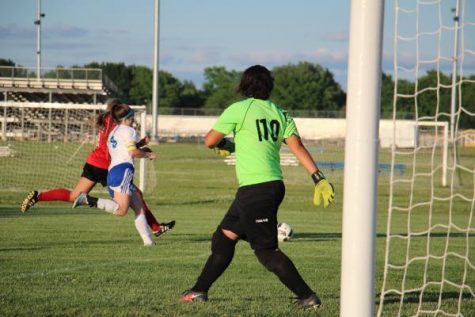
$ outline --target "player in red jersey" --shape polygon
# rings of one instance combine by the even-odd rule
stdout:
[[[76,186],[72,191],[64,188],[57,188],[42,192],[34,191],[29,192],[20,205],[20,211],[25,212],[38,202],[45,201],[59,201],[72,202],[78,197],[81,192],[89,193],[98,182],[103,186],[107,186],[107,174],[111,159],[108,151],[107,140],[110,131],[112,131],[116,125],[109,112],[113,105],[122,103],[119,99],[112,99],[107,102],[107,110],[96,118],[96,124],[99,129],[97,146],[88,156],[84,165],[82,174],[80,179]],[[152,231],[157,237],[168,231],[174,227],[175,221],[167,223],[159,223],[151,212],[145,202],[141,191],[137,187],[137,191],[143,202],[145,207],[145,214],[147,222]],[[145,136],[136,146],[142,147],[148,144],[149,138]]]

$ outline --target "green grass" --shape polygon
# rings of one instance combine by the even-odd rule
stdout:
[[[270,316],[339,316],[341,235],[343,171],[326,171],[327,176],[335,185],[337,196],[335,204],[327,210],[313,208],[311,203],[312,183],[302,167],[285,167],[284,171],[287,194],[279,212],[279,219],[291,224],[296,232],[292,241],[281,244],[281,249],[292,259],[304,278],[321,295],[324,305],[318,312],[297,311],[291,304],[292,294],[269,272],[261,266],[246,242],[239,242],[232,264],[210,291],[210,301],[206,303],[179,303],[176,299],[182,291],[192,286],[210,252],[210,237],[233,199],[237,187],[233,167],[227,166],[210,151],[197,144],[163,144],[156,148],[159,158],[150,172],[156,181],[155,189],[146,193],[146,199],[159,220],[177,219],[176,229],[157,240],[157,246],[144,248],[135,230],[131,213],[124,218],[115,218],[101,211],[87,208],[73,210],[65,203],[44,203],[36,205],[26,215],[19,212],[18,205],[25,193],[6,191],[0,193],[0,316]],[[375,303],[379,302],[383,271],[388,199],[388,172],[380,174],[378,209],[376,293]],[[469,236],[437,227],[431,236],[429,248],[434,255],[442,255],[447,245],[449,251],[461,253],[467,250],[466,241],[470,243],[469,256],[471,263],[475,263],[473,230]],[[452,313],[457,312],[459,289],[446,284],[441,293],[439,287],[429,286],[422,295],[425,301],[421,308],[432,309],[437,307],[440,292],[442,299],[441,309]],[[410,245],[400,239],[392,239],[390,261],[395,264],[405,263],[406,253],[411,257],[426,254],[427,236],[412,237]],[[409,218],[413,231],[426,227],[428,211],[422,208],[411,213],[394,213],[392,233],[406,233]],[[452,282],[463,283],[464,261],[450,256],[443,275]],[[406,288],[421,285],[424,262],[416,261],[407,266]],[[467,226],[470,212],[465,201],[456,201],[452,219],[454,223]],[[419,292],[405,295],[401,316],[414,315],[418,306]],[[461,314],[475,317],[475,301],[466,288],[462,294]],[[396,316],[399,310],[399,295],[389,295],[384,304],[384,316]],[[428,264],[428,280],[440,281],[443,269],[443,261],[435,259]],[[389,270],[387,288],[400,288],[404,270]],[[433,211],[434,221],[447,222],[446,206],[441,202]],[[464,282],[475,291],[475,271],[469,268]],[[394,197],[397,204],[405,205],[409,191],[407,187]],[[428,191],[427,185],[419,192],[424,200]],[[343,160],[342,154],[336,154],[333,159]],[[106,197],[105,192],[97,191],[99,195]],[[469,152],[467,162],[474,158]]]

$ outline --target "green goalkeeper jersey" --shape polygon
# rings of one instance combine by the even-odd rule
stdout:
[[[276,105],[269,100],[262,100],[253,98],[249,98],[230,105],[222,114],[213,127],[213,129],[226,135],[232,132],[234,133],[236,164],[236,170],[239,186],[243,186],[283,179],[282,172],[280,165],[280,149],[283,141],[287,138],[293,135],[298,135],[298,131],[293,119],[287,112]]]

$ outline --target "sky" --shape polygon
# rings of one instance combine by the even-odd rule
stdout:
[[[206,67],[223,66],[230,70],[242,70],[254,64],[261,64],[269,68],[306,61],[319,64],[331,71],[340,85],[346,89],[350,10],[351,0],[160,0],[160,69],[169,72],[181,80],[192,80],[199,88],[204,81],[203,72]],[[42,10],[46,15],[42,20],[42,67],[83,65],[92,62],[122,62],[128,65],[143,65],[151,68],[153,64],[154,38],[154,0],[41,0]],[[383,43],[383,71],[394,75],[394,29],[409,40],[401,39],[398,45],[398,64],[410,70],[416,60],[429,62],[436,56],[447,56],[441,67],[450,72],[453,52],[454,32],[447,28],[453,26],[453,13],[449,10],[455,6],[456,0],[442,0],[441,5],[416,4],[416,0],[400,0],[399,20],[396,27],[394,0],[387,0],[385,7],[385,21]],[[36,68],[36,27],[33,22],[36,18],[37,0],[0,0],[0,58],[10,59],[23,66]],[[466,52],[475,51],[475,25],[461,36]],[[429,33],[420,37],[419,48],[410,39],[416,30],[415,14],[404,11],[421,8],[419,32]],[[475,22],[475,1],[467,0],[464,19]],[[475,57],[471,54],[465,54],[464,65],[466,72],[475,72]],[[411,78],[415,74],[401,68],[400,77]],[[439,40],[441,50],[433,45]],[[440,32],[430,35],[439,26]]]

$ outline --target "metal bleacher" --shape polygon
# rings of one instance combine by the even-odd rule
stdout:
[[[48,141],[55,140],[72,139],[75,130],[80,134],[87,122],[74,117],[64,109],[70,105],[72,109],[86,108],[90,105],[105,104],[108,98],[121,95],[117,88],[100,69],[84,68],[41,68],[38,76],[38,71],[32,68],[5,66],[0,66],[0,130],[1,140],[14,139],[35,139],[39,140],[46,136]],[[53,110],[56,105],[60,106],[64,110]]]
[[[66,103],[89,104],[104,103],[109,97],[121,95],[117,88],[100,69],[84,68],[41,68],[39,77],[37,70],[33,68],[20,67],[14,66],[0,66],[0,101],[31,102],[51,102]]]

